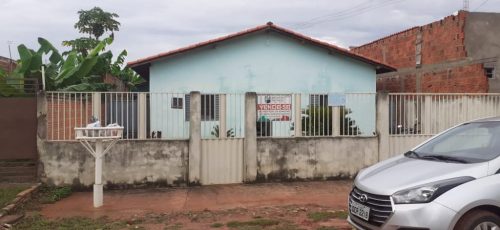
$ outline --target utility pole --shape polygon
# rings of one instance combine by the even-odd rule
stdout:
[[[469,11],[469,0],[463,0],[463,9],[461,10],[468,11]]]

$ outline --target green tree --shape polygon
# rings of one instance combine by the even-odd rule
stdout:
[[[76,51],[86,55],[89,50],[96,46],[100,39],[105,33],[110,32],[110,37],[114,37],[114,32],[119,30],[120,23],[115,19],[120,16],[115,13],[107,12],[98,7],[95,7],[89,10],[82,10],[78,11],[79,19],[74,26],[78,31],[87,36],[67,41],[63,41],[63,45],[70,47],[74,51]]]
[[[302,131],[304,135],[309,136],[331,136],[333,133],[332,117],[333,111],[333,107],[329,106],[311,106],[303,112],[302,123]],[[356,124],[354,120],[350,119],[348,115],[352,113],[351,109],[345,107],[341,107],[339,112],[341,117],[337,124],[340,128],[341,135],[358,135],[362,133],[359,128]]]

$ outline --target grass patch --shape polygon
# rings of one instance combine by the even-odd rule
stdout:
[[[27,188],[27,187],[20,186],[20,187],[15,186],[17,187],[12,187],[0,188],[0,208],[2,208],[10,203],[17,195],[19,193]]]
[[[337,228],[329,226],[323,226],[316,229],[317,230],[337,230]]]
[[[212,228],[220,228],[224,226],[224,224],[220,223],[214,223],[209,226]]]
[[[178,230],[182,229],[183,225],[182,227],[182,224],[178,223],[175,224],[170,226],[166,226],[165,225],[164,230]]]
[[[40,198],[40,202],[43,203],[54,203],[58,201],[71,195],[72,191],[71,187],[46,187],[42,189],[43,196]]]
[[[24,218],[18,223],[14,225],[14,229],[26,229],[47,230],[51,230],[55,229],[62,230],[87,230],[94,229],[111,230],[126,229],[127,227],[126,223],[122,222],[114,222],[110,221],[106,218],[93,219],[80,217],[76,217],[53,220],[53,221],[44,219],[41,215],[35,214]]]
[[[316,222],[324,221],[335,218],[338,219],[347,219],[348,213],[345,211],[339,211],[333,212],[322,211],[318,212],[307,213],[308,218]]]
[[[243,229],[247,229],[253,227],[263,228],[266,227],[277,225],[281,222],[277,220],[267,219],[253,219],[255,220],[245,221],[231,221],[226,224],[226,226],[230,228]]]

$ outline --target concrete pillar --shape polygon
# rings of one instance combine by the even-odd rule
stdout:
[[[244,182],[252,182],[256,180],[257,172],[257,136],[256,123],[257,113],[256,109],[257,105],[257,94],[254,92],[247,92],[245,95],[245,128],[244,151]]]
[[[38,159],[42,158],[45,153],[45,142],[47,139],[47,106],[48,108],[47,100],[45,92],[39,92],[37,95],[37,134],[36,139],[37,143]],[[43,180],[42,176],[43,174],[43,166],[40,161],[38,161],[40,166],[37,169],[37,178]]]
[[[200,185],[201,173],[201,96],[200,92],[190,92],[190,115],[189,119],[190,123],[189,144],[189,157],[188,161],[189,169],[188,175],[189,179],[189,184],[196,185]]]
[[[138,130],[137,128],[138,134],[138,139],[146,139],[147,137],[147,97],[146,93],[139,93],[138,96],[137,116],[138,122]]]
[[[389,95],[386,93],[378,93],[377,98],[376,111],[377,109],[376,118],[376,126],[378,137],[378,161],[386,159],[390,157],[389,138],[389,99]]]
[[[301,98],[301,94],[294,94],[295,98],[294,111],[295,115],[294,126],[294,135],[295,137],[299,137],[302,136],[302,119]]]
[[[227,132],[226,119],[227,121],[226,112],[226,94],[220,94],[219,97],[219,138],[223,139],[226,138],[227,138]]]
[[[97,92],[93,92],[95,93],[92,93],[92,116],[100,120],[101,122],[101,126],[106,126],[101,119],[101,93]],[[122,123],[121,125],[123,125]]]

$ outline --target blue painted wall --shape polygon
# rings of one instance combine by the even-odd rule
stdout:
[[[164,91],[187,92],[194,90],[205,92],[245,92],[249,91],[262,92],[294,92],[298,93],[317,92],[376,92],[376,72],[374,67],[370,65],[339,54],[329,54],[327,50],[308,44],[302,44],[296,40],[273,32],[269,33],[262,32],[234,40],[221,43],[214,48],[206,48],[200,49],[152,63],[150,69],[150,92]]]
[[[213,47],[206,47],[153,62],[150,67],[150,92],[166,92],[187,93],[191,91],[200,91],[204,93],[242,93],[246,92],[269,93],[322,93],[335,92],[346,93],[353,92],[376,93],[376,71],[374,66],[336,53],[331,54],[325,49],[287,37],[276,32],[262,32],[220,43]],[[375,102],[374,97],[358,102],[352,100],[348,106],[354,111],[351,115],[365,135],[370,135],[375,129]],[[152,130],[162,130],[164,134],[178,136],[175,131],[179,127],[168,127],[164,125],[159,125],[165,116],[183,117],[185,113],[181,110],[169,110],[169,101],[165,101],[161,115],[153,105],[151,113]],[[208,128],[202,127],[204,136],[209,136],[210,128],[218,122],[209,122]],[[280,133],[289,132],[287,127],[291,125],[287,122]],[[183,124],[182,133],[185,134],[189,125]],[[302,100],[303,107],[307,107],[308,101]],[[241,125],[233,127],[241,132]],[[152,99],[152,105],[159,104]],[[228,114],[233,109],[228,106]]]

